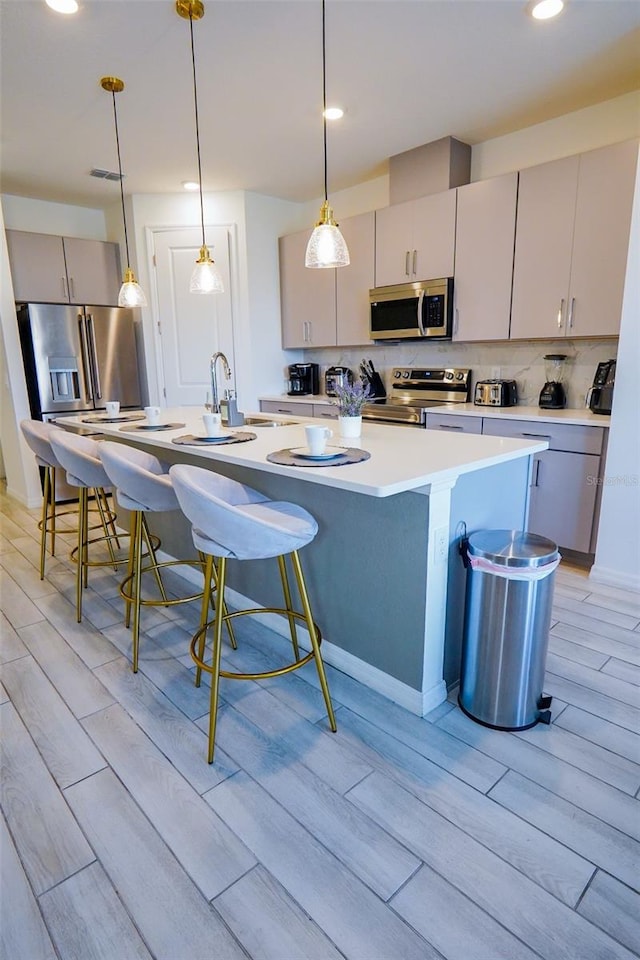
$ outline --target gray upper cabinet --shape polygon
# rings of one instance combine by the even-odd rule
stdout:
[[[369,289],[374,286],[375,248],[375,213],[370,212],[345,219],[340,222],[340,227],[349,250],[351,264],[347,267],[336,269],[337,345],[365,345],[369,343],[369,318],[370,314]]]
[[[282,330],[282,344],[284,348],[308,348],[316,346],[336,346],[336,282],[334,269],[312,269],[305,267],[305,253],[311,230],[307,230],[281,237],[279,241],[281,312]]]
[[[376,210],[375,269],[375,286],[381,286],[453,276],[454,264],[456,216],[456,190],[453,189]]]
[[[516,172],[458,187],[454,289],[455,305],[453,341],[476,341],[509,338],[518,176]]]
[[[116,305],[121,282],[119,249],[118,244],[20,231],[8,230],[6,234],[15,299],[19,301],[103,305]]]
[[[637,141],[628,141],[523,170],[520,174],[514,268],[511,337],[515,339],[573,337],[616,336],[619,332],[638,148]]]

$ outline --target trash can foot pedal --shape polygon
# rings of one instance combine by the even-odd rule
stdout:
[[[538,721],[548,725],[551,723],[551,710],[546,710],[539,713]]]
[[[537,704],[538,709],[543,710],[547,710],[551,706],[552,700],[552,696],[542,694],[538,699]]]

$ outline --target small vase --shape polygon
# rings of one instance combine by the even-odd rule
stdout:
[[[339,428],[340,437],[347,439],[360,437],[362,425],[362,416],[338,416]]]

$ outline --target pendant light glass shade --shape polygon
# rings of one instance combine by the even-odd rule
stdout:
[[[190,281],[190,292],[198,294],[208,294],[220,292],[224,292],[224,286],[220,275],[216,267],[214,261],[210,258],[209,249],[204,245],[200,250],[200,255],[193,270]]]
[[[123,180],[115,94],[121,92],[124,88],[124,82],[116,77],[104,77],[99,81],[103,89],[112,94],[113,101],[114,121],[119,172],[119,178],[127,264],[122,285],[118,297],[118,307],[142,307],[147,306],[147,300],[143,290],[137,282],[133,271],[130,266],[127,225],[124,199]]]
[[[200,204],[200,214],[202,241],[199,257],[192,272],[189,289],[191,293],[200,294],[212,294],[224,292],[224,284],[206,245],[204,219],[200,146],[196,70],[193,25],[193,21],[201,19],[204,15],[204,4],[199,0],[176,0],[176,11],[181,18],[189,20],[193,82],[196,140],[198,171],[198,185]]]
[[[305,258],[305,266],[309,268],[335,268],[349,265],[350,259],[347,245],[333,216],[333,212],[328,202],[327,175],[327,133],[326,66],[325,0],[322,0],[322,72],[323,94],[323,147],[324,169],[324,201],[320,210],[320,218],[317,222],[308,243]]]
[[[339,229],[332,216],[332,211],[327,201],[321,206],[320,219],[316,224],[307,246],[304,266],[314,268],[332,268],[350,265],[349,252],[345,241]]]

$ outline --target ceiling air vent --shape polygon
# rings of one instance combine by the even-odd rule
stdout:
[[[90,176],[100,179],[119,182],[121,178],[119,173],[101,169],[97,168],[93,168],[90,172]],[[124,180],[124,174],[122,178]]]

